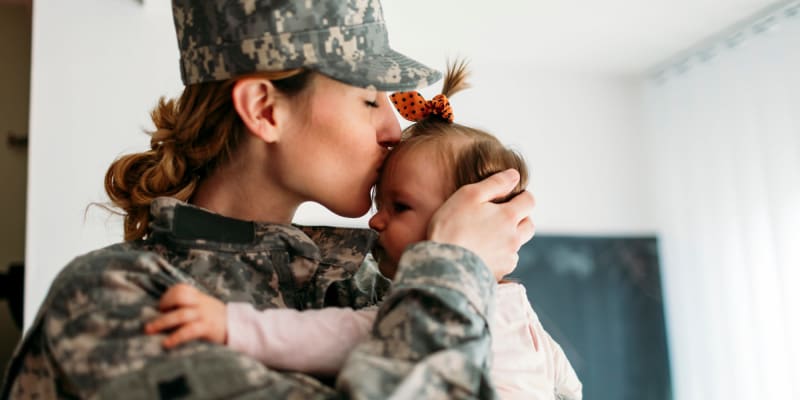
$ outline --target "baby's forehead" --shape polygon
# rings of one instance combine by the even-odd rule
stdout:
[[[408,170],[407,166],[412,165],[420,165],[439,170],[443,167],[440,161],[442,157],[442,153],[432,141],[423,142],[406,144],[402,143],[397,147],[390,151],[381,169],[380,176],[381,180],[397,174],[399,169]]]
[[[410,162],[410,157],[407,156],[412,153],[407,151],[402,151],[395,153],[396,149],[393,149],[385,161],[380,170],[379,177],[375,189],[377,196],[385,195],[388,189],[391,189],[386,186],[397,186],[398,184],[402,184],[402,179],[396,179],[400,173],[399,170],[403,163]]]
[[[443,134],[425,137],[412,137],[400,143],[390,151],[382,169],[383,172],[390,173],[395,166],[410,162],[417,163],[424,163],[430,165],[431,170],[446,171],[454,167],[455,158],[466,148],[476,141],[473,139],[453,132],[452,134]]]
[[[381,169],[380,175],[376,187],[376,196],[382,196],[401,189],[405,187],[404,183],[408,182],[417,175],[424,175],[430,180],[438,182],[452,175],[451,171],[452,165],[446,161],[447,157],[446,152],[432,142],[422,142],[406,147],[401,146],[392,150]],[[416,168],[408,168],[412,166]]]

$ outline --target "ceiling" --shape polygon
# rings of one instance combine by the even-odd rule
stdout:
[[[440,65],[443,57],[461,55],[469,57],[475,63],[497,62],[530,65],[537,68],[626,75],[639,75],[681,51],[781,1],[767,0],[588,0],[581,1],[551,0],[382,0],[393,47],[431,64]],[[0,0],[0,5],[30,5],[32,0]]]
[[[639,75],[682,51],[731,26],[781,2],[773,0],[588,0],[580,1],[548,0],[383,0],[383,5],[393,47],[434,64],[441,64],[442,55],[464,55],[477,62],[525,63],[542,69],[570,70],[608,74]]]

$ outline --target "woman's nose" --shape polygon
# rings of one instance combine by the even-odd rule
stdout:
[[[379,110],[381,110],[380,118],[378,122],[377,137],[377,142],[384,147],[391,147],[395,145],[400,141],[401,135],[400,125],[394,113],[392,104],[390,102],[386,93],[380,92],[377,97],[379,105]]]
[[[376,214],[371,217],[368,223],[369,227],[375,231],[382,232],[385,228],[386,224],[384,215],[385,213],[379,210]]]

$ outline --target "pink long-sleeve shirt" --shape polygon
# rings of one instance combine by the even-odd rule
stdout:
[[[255,310],[250,303],[229,303],[227,316],[228,326],[228,347],[255,358],[268,367],[328,376],[334,375],[340,370],[352,348],[368,338],[376,315],[377,308],[357,310],[346,308],[331,308],[301,311],[286,309]],[[582,385],[561,348],[544,329],[528,300],[524,286],[516,283],[503,283],[498,286],[494,320],[490,322],[493,358],[490,375],[502,399],[582,399]]]

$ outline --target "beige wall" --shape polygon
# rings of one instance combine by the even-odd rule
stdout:
[[[29,7],[18,5],[0,5],[0,75],[0,182],[3,186],[0,195],[0,272],[5,273],[10,263],[24,260],[26,182],[27,178],[27,148],[12,148],[6,144],[8,132],[25,135],[28,131],[29,85],[30,75],[31,27],[31,11]],[[0,368],[4,369],[19,338],[20,333],[15,327],[10,315],[7,301],[0,301]]]

